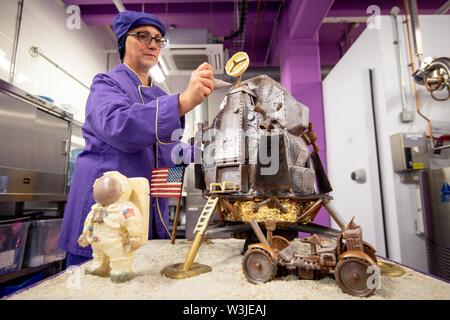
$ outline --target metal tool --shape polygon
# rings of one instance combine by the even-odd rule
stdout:
[[[215,89],[217,89],[225,87],[231,86],[234,85],[230,83],[222,80],[220,79],[213,78],[214,88]]]

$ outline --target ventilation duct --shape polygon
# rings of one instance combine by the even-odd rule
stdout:
[[[173,29],[167,31],[166,36],[169,40],[168,46],[162,49],[159,61],[162,69],[168,75],[190,75],[202,62],[207,62],[214,68],[214,74],[223,74],[224,70],[224,51],[222,43],[213,43],[213,37],[211,31],[206,29]]]

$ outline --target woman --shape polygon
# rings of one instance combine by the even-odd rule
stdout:
[[[181,94],[168,95],[154,84],[149,77],[149,69],[157,64],[161,48],[165,45],[165,27],[157,17],[150,14],[131,11],[123,11],[114,18],[113,25],[114,32],[117,38],[120,57],[123,62],[107,73],[95,75],[86,106],[85,122],[82,129],[86,145],[78,157],[58,242],[60,248],[67,251],[67,266],[83,262],[91,258],[92,252],[90,247],[81,248],[76,241],[81,233],[86,216],[95,202],[92,188],[95,180],[100,177],[107,171],[118,171],[128,177],[146,177],[150,182],[152,170],[156,167],[168,167],[174,165],[170,154],[179,141],[172,141],[172,132],[184,128],[184,115],[202,102],[213,91],[213,68],[206,62],[199,66],[192,74],[187,89]],[[150,198],[150,223],[149,238],[169,238],[168,223],[168,204],[166,198]]]

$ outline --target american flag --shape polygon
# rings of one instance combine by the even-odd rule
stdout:
[[[183,174],[184,166],[174,166],[176,167],[164,168],[157,168],[152,171],[151,184],[151,197],[165,197],[180,198],[183,180]]]

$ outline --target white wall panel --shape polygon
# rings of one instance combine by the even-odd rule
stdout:
[[[385,255],[384,233],[382,219],[381,196],[379,188],[377,153],[375,142],[374,120],[372,114],[372,103],[369,70],[373,65],[365,59],[355,59],[352,55],[346,54],[327,77],[323,83],[325,125],[327,148],[327,162],[329,178],[334,190],[331,194],[334,198],[334,205],[348,223],[355,216],[355,222],[362,226],[364,240],[374,245],[379,255]],[[353,46],[354,50],[362,47],[369,52],[376,54],[378,50],[377,43],[378,33],[364,33]],[[366,173],[367,180],[364,184],[351,180],[351,172],[362,168]],[[338,228],[333,220],[332,226]]]
[[[335,197],[336,207],[346,219],[360,210],[356,221],[362,225],[365,239],[374,244],[382,256],[383,228],[381,213],[380,182],[378,182],[377,151],[380,159],[382,197],[384,204],[387,244],[390,258],[424,271],[428,271],[424,237],[416,234],[415,225],[417,212],[420,208],[416,184],[401,183],[399,175],[393,172],[389,137],[396,132],[427,132],[426,122],[416,113],[415,121],[408,123],[400,122],[401,99],[393,29],[393,17],[382,15],[380,29],[371,30],[366,29],[326,78],[323,83],[328,172],[335,191],[331,194]],[[450,56],[450,42],[442,40],[446,37],[446,30],[450,30],[450,16],[420,16],[419,21],[423,36],[424,56]],[[450,121],[450,101],[442,102],[434,101],[423,87],[419,87],[419,100],[422,112],[435,123],[440,123],[448,126]],[[402,58],[406,62],[402,69],[406,82],[406,99],[410,108],[415,111],[415,102],[412,87],[411,72],[407,65],[408,55],[404,24],[399,22]],[[372,113],[366,80],[364,76],[368,69],[373,69],[375,107],[378,150],[374,151],[375,139],[374,125],[371,121]],[[350,179],[350,172],[353,167],[366,167],[368,172],[367,183],[360,185]],[[431,162],[440,166],[450,165],[450,153],[448,149],[442,154]]]
[[[107,55],[106,50],[116,49],[115,39],[104,26],[87,26],[81,20],[80,29],[69,29],[65,23],[71,14],[66,13],[66,7],[55,0],[29,0],[24,2],[23,13],[16,64],[16,70],[15,85],[33,94],[47,96],[53,98],[58,105],[67,104],[73,106],[68,110],[73,113],[76,120],[83,122],[86,102],[90,90],[84,87],[47,61],[41,57],[31,57],[29,50],[31,46],[36,46],[49,58],[87,86],[90,87],[93,77],[98,73],[105,72],[107,68]],[[7,0],[1,2],[0,19],[0,48],[5,54],[5,59],[11,61],[12,45],[16,20],[18,1]],[[111,69],[119,62],[118,55],[111,55],[110,64]],[[0,70],[0,77],[9,82],[9,71]]]

